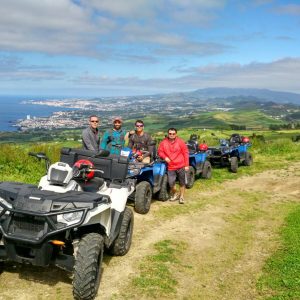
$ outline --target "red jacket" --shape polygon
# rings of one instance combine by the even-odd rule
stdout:
[[[189,154],[188,149],[184,141],[180,138],[176,137],[173,143],[169,138],[165,138],[160,144],[158,150],[158,155],[163,159],[167,158],[167,157],[171,160],[168,164],[168,169],[171,170],[176,170],[184,167],[189,166]]]

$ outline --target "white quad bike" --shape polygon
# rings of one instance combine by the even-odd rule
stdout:
[[[47,170],[47,175],[42,177],[38,186],[14,182],[0,182],[0,261],[12,261],[20,263],[27,263],[38,266],[44,266],[55,265],[73,273],[73,295],[75,299],[94,299],[97,294],[100,282],[102,270],[101,266],[104,249],[114,255],[125,255],[129,250],[131,244],[134,218],[132,210],[126,207],[127,198],[135,189],[130,179],[126,179],[128,167],[128,159],[103,157],[103,154],[108,155],[107,150],[97,154],[93,152],[79,149],[63,148],[61,152],[61,161],[51,165],[47,157],[42,153],[29,153],[37,158],[46,160]]]

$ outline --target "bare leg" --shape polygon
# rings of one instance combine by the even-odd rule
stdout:
[[[185,186],[180,186],[180,198],[184,198],[185,188]]]
[[[171,189],[171,194],[173,195],[177,192],[176,187],[176,185],[174,185]]]

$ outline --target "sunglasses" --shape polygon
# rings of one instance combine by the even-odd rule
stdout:
[[[144,125],[138,124],[134,125],[137,127],[144,127]]]
[[[93,120],[89,121],[92,123],[99,123],[99,121]]]
[[[176,135],[176,133],[168,133],[168,135]]]

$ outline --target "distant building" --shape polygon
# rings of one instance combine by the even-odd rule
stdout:
[[[27,115],[26,118],[28,120],[32,119],[31,118],[30,115]]]

